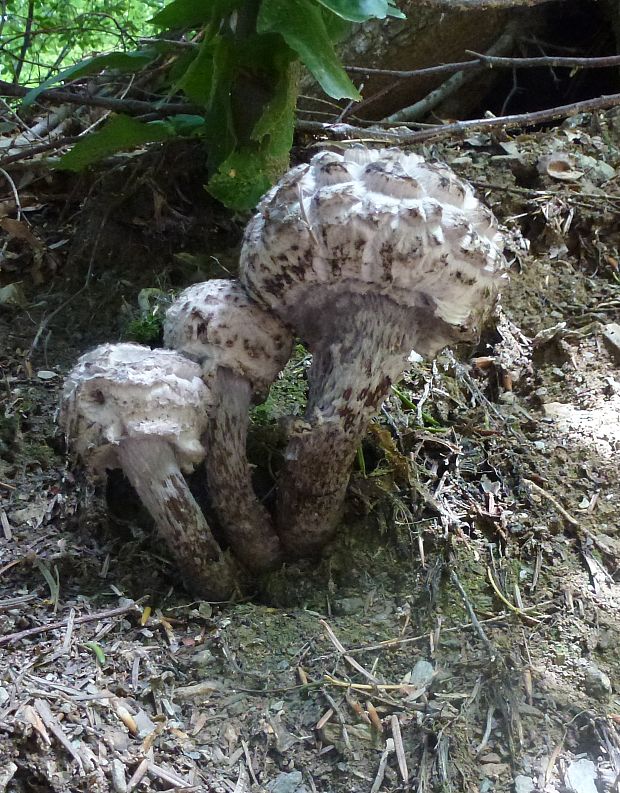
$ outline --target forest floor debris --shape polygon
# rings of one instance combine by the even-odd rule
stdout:
[[[0,792],[165,790],[360,793],[403,790],[592,792],[617,791],[620,772],[620,581],[620,485],[616,459],[620,441],[620,373],[603,328],[620,320],[619,225],[619,115],[572,118],[556,129],[497,140],[486,134],[428,150],[474,182],[508,230],[516,270],[503,302],[508,323],[482,343],[473,362],[458,363],[452,354],[413,368],[391,397],[364,445],[349,491],[348,517],[330,555],[319,565],[291,565],[269,578],[251,601],[219,604],[188,601],[132,497],[118,485],[109,489],[109,506],[67,465],[54,418],[63,376],[83,350],[120,337],[120,320],[142,289],[171,284],[152,249],[152,268],[108,264],[65,279],[58,249],[52,270],[38,255],[35,286],[24,269],[29,242],[11,241],[0,289],[28,297],[0,305],[0,360],[3,376],[0,435]],[[213,238],[192,243],[229,267],[237,229],[212,222]],[[48,198],[28,214],[39,239],[54,244],[71,235],[70,227],[50,231]],[[177,281],[200,277],[208,263],[190,254]],[[302,355],[290,369],[292,392],[301,393]],[[49,320],[54,309],[83,288],[79,296]],[[256,424],[258,440],[271,428]],[[111,215],[119,239],[123,225]]]

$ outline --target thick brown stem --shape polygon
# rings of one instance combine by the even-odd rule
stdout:
[[[321,315],[315,327],[310,329],[308,343],[314,355],[309,374],[309,395],[305,427],[295,431],[286,450],[286,460],[278,485],[277,524],[285,552],[294,557],[314,555],[330,540],[335,531],[342,507],[355,454],[371,420],[388,394],[392,382],[399,379],[416,340],[425,343],[420,321],[424,322],[425,309],[415,310],[400,307],[387,298],[379,295],[340,295]]]
[[[206,464],[207,478],[211,500],[233,553],[250,570],[258,572],[275,567],[281,560],[280,544],[269,514],[258,500],[253,488],[251,470],[247,457],[246,446],[251,398],[251,386],[247,380],[222,367],[218,371],[212,386],[215,408],[204,437],[204,444],[207,451]]]
[[[181,572],[183,583],[187,589],[199,597],[218,600],[229,599],[236,591],[237,585],[231,564],[215,540],[204,516],[192,495],[180,470],[173,448],[165,440],[157,438],[135,438],[122,441],[118,449],[119,464],[153,518],[159,532]]]

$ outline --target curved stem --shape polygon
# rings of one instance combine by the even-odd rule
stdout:
[[[248,462],[246,448],[251,398],[251,389],[249,381],[220,366],[211,385],[215,407],[204,436],[204,444],[207,451],[206,468],[210,497],[233,553],[248,569],[258,572],[275,567],[281,560],[280,543],[269,514],[259,501],[253,489],[251,468]]]
[[[128,439],[121,442],[118,448],[119,464],[153,518],[159,532],[181,572],[183,583],[192,593],[203,598],[221,600],[229,599],[238,588],[231,563],[215,540],[203,514],[191,493],[181,472],[173,449],[166,440],[154,438]]]
[[[294,558],[318,553],[334,534],[343,504],[354,458],[370,421],[389,392],[391,384],[399,379],[416,340],[426,341],[420,322],[424,312],[402,307],[379,295],[341,295],[324,309],[308,340],[314,358],[308,374],[309,393],[305,427],[294,432],[287,447],[285,464],[278,483],[277,525],[285,551]]]

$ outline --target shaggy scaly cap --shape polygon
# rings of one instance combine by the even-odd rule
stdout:
[[[186,288],[167,311],[164,327],[164,344],[202,363],[203,377],[208,384],[217,367],[227,368],[248,380],[255,394],[264,394],[289,359],[292,347],[292,336],[286,327],[275,315],[252,300],[238,281],[215,279]]]
[[[320,310],[327,289],[348,294],[378,293],[400,305],[411,307],[421,317],[417,352],[431,356],[447,343],[475,338],[486,314],[493,306],[506,266],[499,233],[492,215],[475,197],[470,185],[456,177],[446,165],[426,163],[421,157],[394,149],[380,150],[353,149],[341,154],[325,151],[314,156],[310,163],[291,170],[262,200],[245,233],[241,256],[241,281],[251,295],[273,309],[286,322],[296,328],[312,346],[313,332],[311,316]]]
[[[156,437],[169,442],[174,449],[180,466],[184,470],[190,470],[205,457],[199,438],[206,425],[210,394],[202,380],[200,366],[175,352],[167,350],[154,350],[135,344],[103,344],[83,355],[65,380],[59,421],[67,435],[70,446],[91,469],[98,472],[117,467],[115,447],[122,439]]]

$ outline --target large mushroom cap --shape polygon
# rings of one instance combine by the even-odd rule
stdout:
[[[312,343],[312,316],[325,305],[325,286],[335,295],[372,293],[387,297],[396,304],[416,309],[425,331],[419,333],[417,353],[431,355],[448,342],[476,337],[481,321],[492,307],[507,264],[502,253],[501,239],[490,211],[477,200],[470,185],[456,177],[446,165],[426,163],[421,157],[394,149],[382,150],[352,149],[343,154],[326,151],[317,154],[309,163],[292,170],[262,200],[245,233],[241,256],[241,281],[252,296],[268,305]]]
[[[136,344],[103,344],[83,355],[65,381],[59,420],[68,437],[71,447],[94,471],[100,472],[117,466],[116,448],[123,439],[156,437],[169,442],[174,449],[180,468],[190,470],[205,457],[199,438],[206,425],[210,393],[202,380],[200,366],[181,355],[169,350],[152,350]]]
[[[266,391],[289,359],[292,346],[292,336],[284,324],[274,314],[252,300],[238,281],[218,279],[190,286],[183,291],[168,310],[164,327],[164,344],[202,363],[204,380],[208,383],[218,366],[230,369],[249,381],[254,392],[262,395]]]

